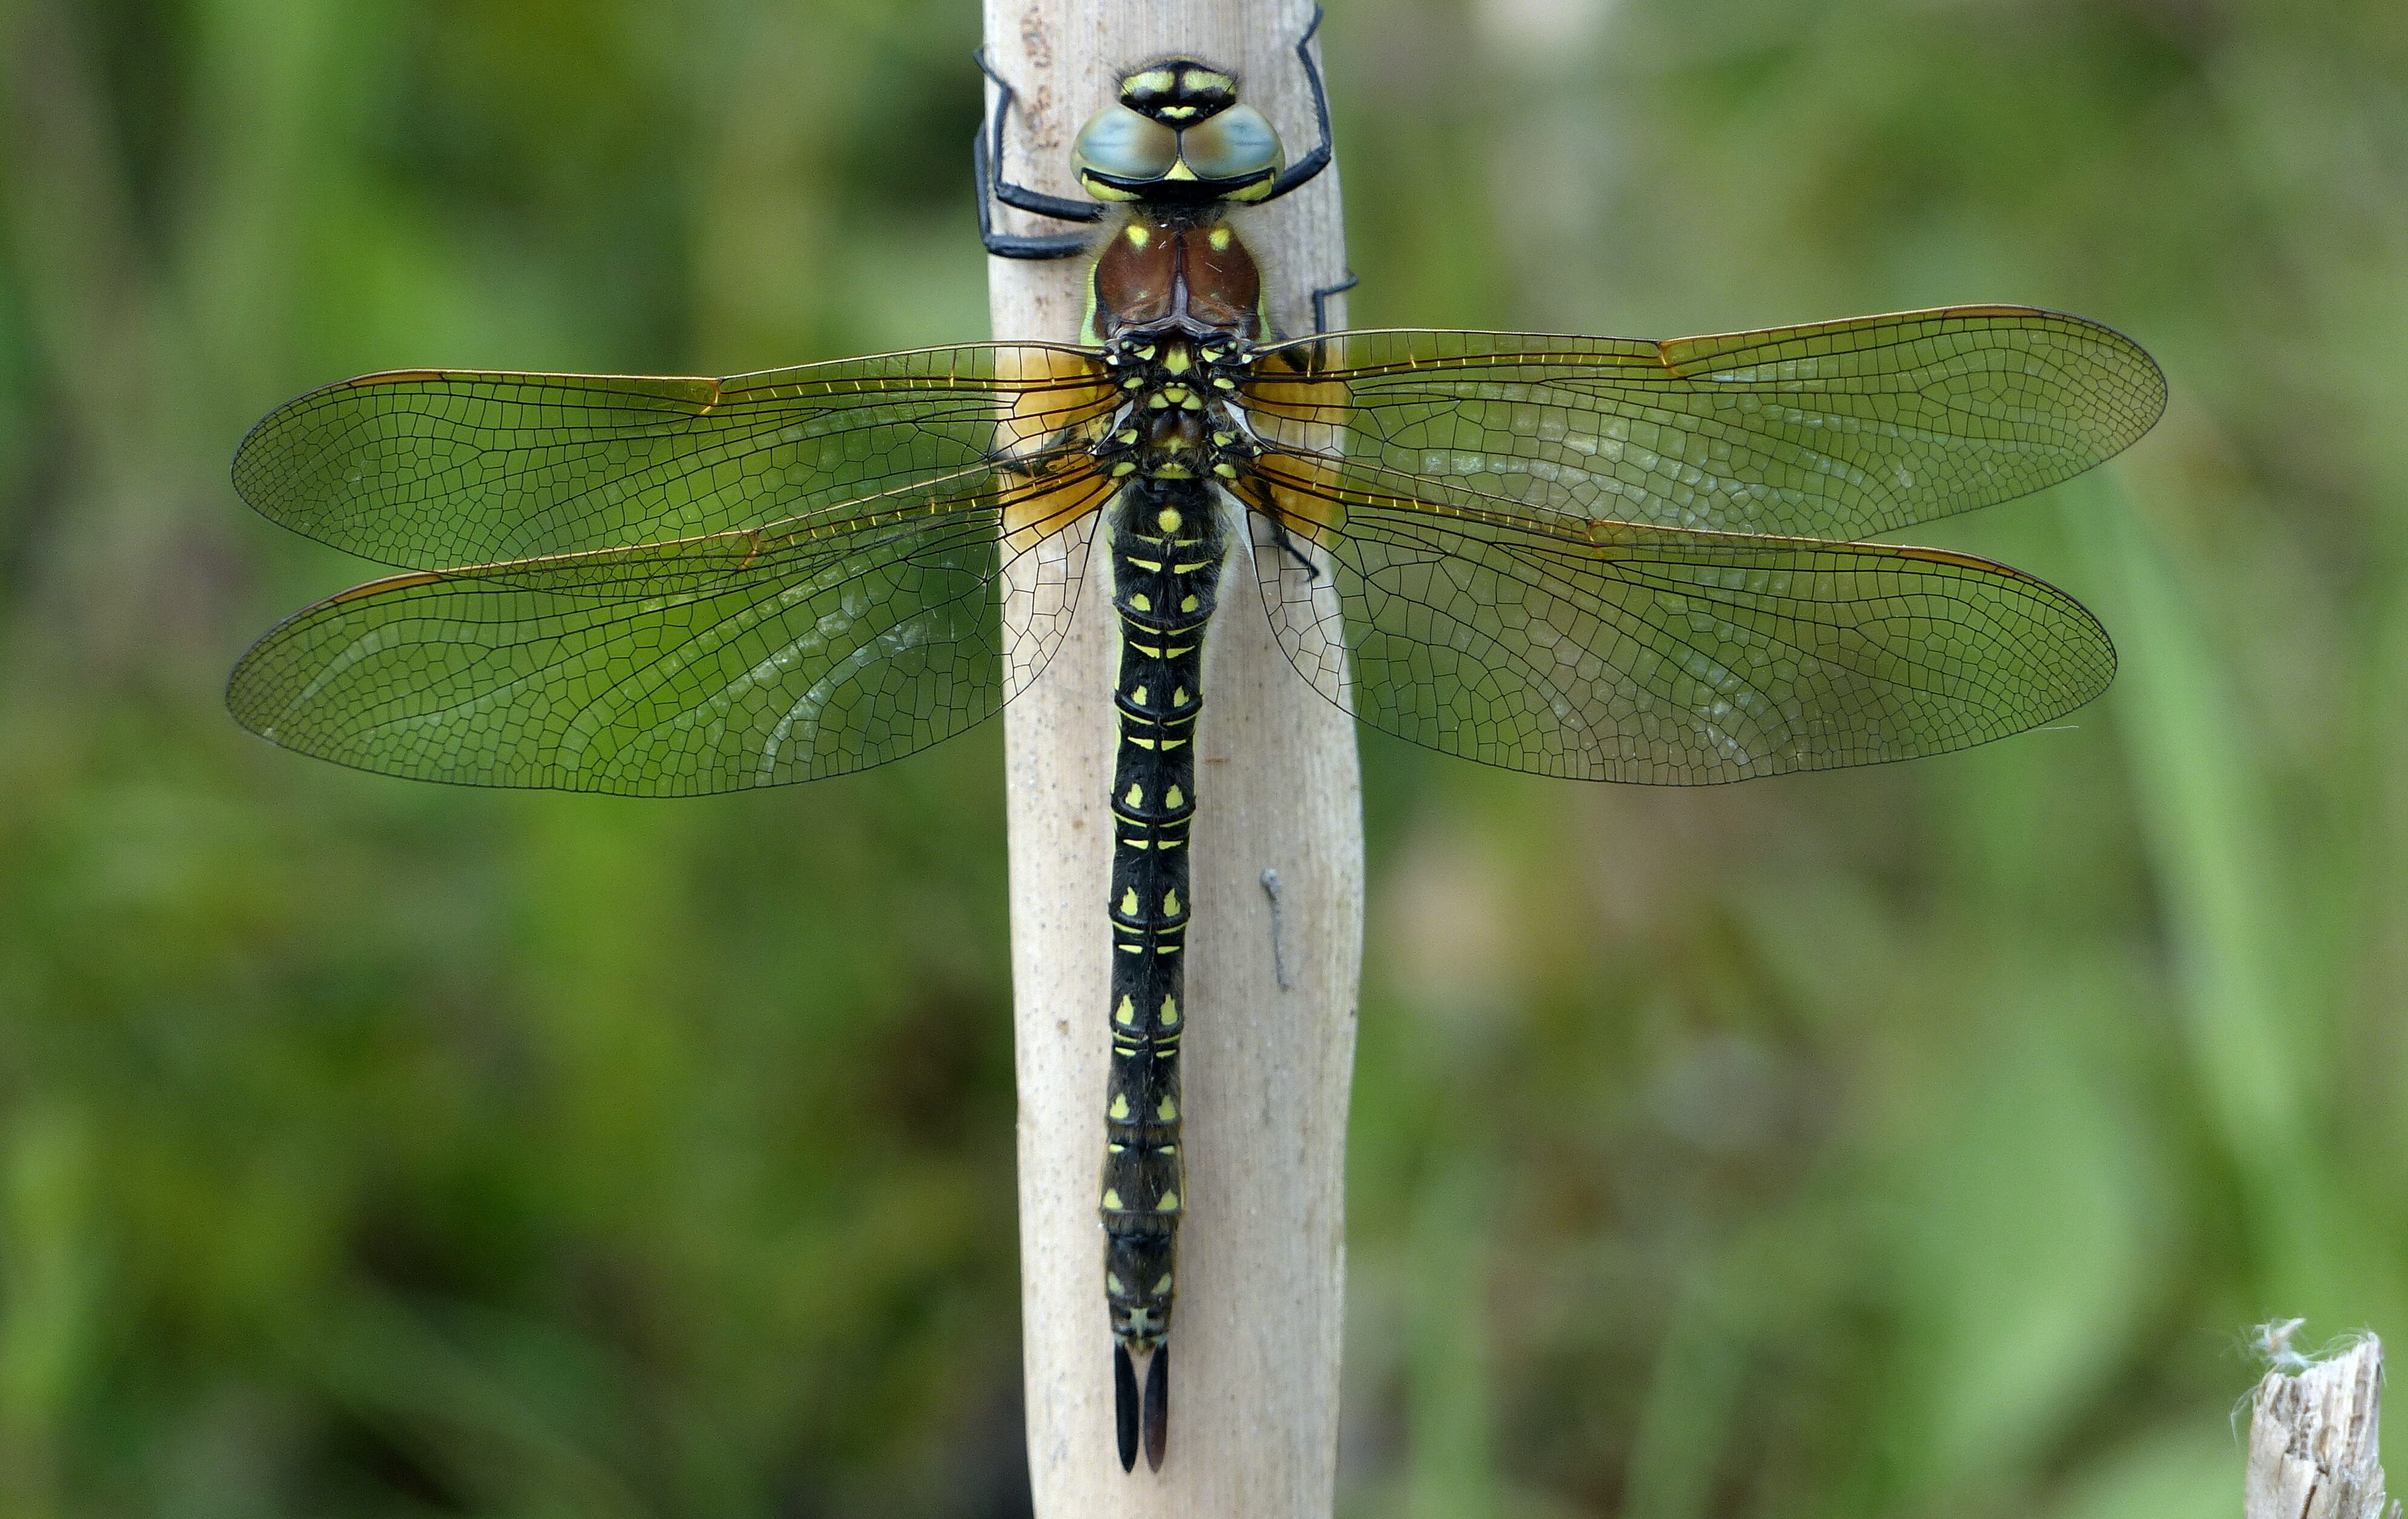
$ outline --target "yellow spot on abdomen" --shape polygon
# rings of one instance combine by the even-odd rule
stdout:
[[[1108,1111],[1111,1118],[1116,1122],[1126,1122],[1130,1111],[1125,1095],[1116,1095]]]
[[[1162,909],[1164,915],[1173,917],[1178,916],[1181,910],[1180,901],[1177,891],[1173,889],[1167,892],[1163,899]]]
[[[1109,1188],[1103,1193],[1102,1205],[1107,1210],[1120,1210],[1123,1206],[1120,1197],[1116,1190]]]
[[[1133,782],[1124,797],[1125,804],[1131,807],[1139,807],[1143,805],[1143,795],[1141,784]]]
[[[1140,910],[1138,898],[1133,886],[1125,889],[1125,894],[1121,904],[1120,910],[1123,916],[1135,917]]]
[[[1157,524],[1159,530],[1165,533],[1176,532],[1183,523],[1182,515],[1174,508],[1164,508],[1158,512]]]
[[[1131,1025],[1134,1021],[1133,999],[1125,994],[1114,1012],[1114,1022],[1124,1025]]]
[[[1175,1099],[1167,1095],[1160,1100],[1157,1109],[1157,1121],[1167,1123],[1174,1121],[1178,1118],[1178,1109]]]
[[[1156,1206],[1158,1211],[1168,1212],[1176,1211],[1180,1206],[1179,1195],[1174,1191],[1165,1193]]]
[[[1174,996],[1166,995],[1161,1007],[1160,1023],[1164,1028],[1173,1027],[1179,1023],[1180,1015]]]
[[[1175,784],[1169,787],[1165,798],[1167,807],[1174,810],[1182,806],[1184,801],[1183,791]]]
[[[1190,595],[1183,598],[1180,608],[1182,612],[1192,612],[1197,610],[1200,605],[1198,596]]]

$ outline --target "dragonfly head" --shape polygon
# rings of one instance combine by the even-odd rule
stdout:
[[[1277,131],[1259,111],[1238,101],[1234,77],[1191,59],[1172,58],[1136,69],[1122,79],[1117,103],[1096,114],[1082,129],[1073,146],[1074,168],[1082,186],[1098,200],[1179,204],[1255,200],[1266,194],[1285,163]]]

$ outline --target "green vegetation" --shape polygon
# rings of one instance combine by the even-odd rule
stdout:
[[[2125,655],[2116,688],[2066,727],[1915,766],[1688,792],[1549,785],[1365,738],[1373,895],[1352,1171],[1347,1513],[1454,1519],[1613,1513],[1631,1519],[2203,1519],[2237,1506],[2242,1328],[2272,1314],[2399,1331],[2408,1301],[2408,11],[2375,4],[1359,0],[1325,28],[1357,271],[1354,320],[1663,336],[1971,299],[2074,309],[2138,336],[2172,379],[2168,420],[2108,476],[1914,535],[2044,573],[2101,613]],[[984,278],[968,199],[975,10],[929,1],[0,0],[0,1513],[14,1515],[1006,1515],[1026,1510],[1018,1438],[1010,1074],[998,733],[848,781],[674,805],[414,786],[303,761],[242,735],[219,706],[222,678],[251,635],[367,568],[252,519],[224,478],[241,430],[287,395],[352,372],[413,364],[722,373],[982,335]]]

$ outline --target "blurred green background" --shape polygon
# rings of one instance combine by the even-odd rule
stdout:
[[[1943,761],[1691,793],[1583,787],[1487,773],[1366,735],[1370,930],[1351,1173],[1346,1515],[2197,1519],[2237,1512],[2245,1326],[2271,1314],[2400,1331],[2408,1299],[2408,10],[2392,0],[1334,0],[1325,32],[1363,324],[1455,324],[1666,336],[1972,299],[2072,308],[2138,336],[2172,376],[2168,419],[2105,476],[1918,535],[2038,570],[2100,610],[2126,656],[2114,691],[2059,727]],[[978,107],[968,0],[0,0],[0,1515],[996,1516],[1023,1513],[1000,744],[997,727],[865,777],[752,796],[658,805],[413,786],[294,758],[237,732],[218,699],[251,636],[368,570],[251,518],[224,477],[243,428],[281,398],[354,371],[418,365],[719,373],[985,335],[966,149]]]

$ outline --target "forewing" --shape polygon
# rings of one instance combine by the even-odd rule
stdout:
[[[912,501],[978,490],[1000,453],[1027,457],[1073,448],[1115,401],[1094,355],[1074,348],[983,344],[897,353],[720,380],[421,371],[366,376],[301,396],[265,418],[242,443],[233,467],[237,493],[270,520],[368,559],[422,570],[505,562],[798,525],[857,513],[867,499]]]
[[[2110,457],[2143,435],[2164,408],[2165,381],[2149,355],[2118,333],[2078,318],[2019,307],[1950,308],[1756,332],[1662,341],[1425,331],[1351,332],[1268,350],[1241,394],[1258,432],[1278,446],[1340,456],[1348,484],[1363,491],[1544,521],[1600,522],[1851,540],[2009,499],[2067,479]]]
[[[1066,632],[1096,514],[1112,486],[1093,470],[1068,468],[1049,478],[1001,482],[975,496],[782,533],[741,532],[379,580],[309,608],[269,632],[235,670],[228,703],[243,724],[288,748],[370,771],[461,783],[665,795],[724,791],[845,774],[912,752],[983,720],[1035,678]]]
[[[2096,620],[2063,592],[2003,566],[1940,551],[1628,527],[1593,534],[1541,531],[1508,514],[1475,516],[1352,493],[1325,500],[1318,517],[1254,515],[1256,569],[1278,638],[1304,678],[1370,725],[1416,744],[1506,768],[1572,778],[1674,784],[1705,783],[1900,759],[1956,750],[2037,726],[2092,699],[2113,678],[2114,652]],[[1318,488],[1298,476],[1283,486],[1291,501]]]

